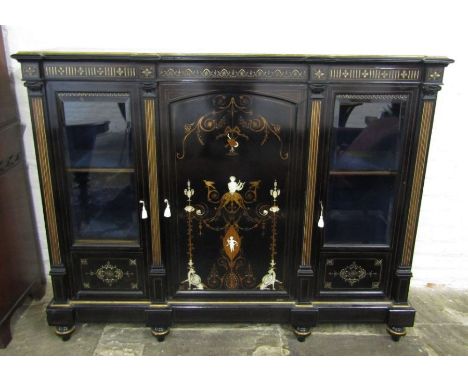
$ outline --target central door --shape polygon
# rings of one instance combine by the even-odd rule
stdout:
[[[269,85],[241,86],[229,84],[168,84],[162,84],[160,95],[162,164],[167,175],[162,181],[165,216],[163,240],[173,276],[172,282],[172,294],[192,292],[209,293],[222,291],[233,294],[249,292],[286,295],[291,290],[289,273],[298,249],[294,247],[294,238],[301,225],[298,209],[304,193],[296,169],[302,150],[306,104],[306,90],[304,86],[288,85]]]

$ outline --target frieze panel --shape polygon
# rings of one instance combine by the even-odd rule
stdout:
[[[385,82],[392,81],[419,81],[421,77],[421,73],[419,69],[411,68],[384,68],[362,67],[330,67],[317,65],[313,65],[310,69],[311,81],[317,82],[330,81],[381,81]]]
[[[224,66],[220,65],[200,66],[187,65],[181,66],[161,65],[159,68],[159,76],[164,79],[217,79],[256,80],[260,79],[271,80],[307,80],[307,68],[304,66],[282,66],[270,65],[254,66],[250,65],[234,66]]]
[[[128,79],[155,79],[155,66],[152,64],[125,64],[103,63],[99,64],[83,63],[44,63],[44,69],[45,77],[52,79],[75,78],[79,78],[100,79],[105,78]]]

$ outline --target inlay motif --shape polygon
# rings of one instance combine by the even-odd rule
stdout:
[[[205,145],[205,138],[207,134],[217,133],[215,140],[221,139],[225,141],[226,155],[231,156],[238,155],[237,149],[241,143],[250,140],[249,134],[259,134],[263,135],[260,145],[264,145],[272,136],[279,144],[279,155],[282,160],[288,159],[288,153],[283,150],[283,142],[281,136],[281,126],[270,122],[264,116],[254,113],[251,109],[251,97],[243,95],[228,97],[221,95],[217,95],[212,100],[214,109],[198,118],[196,121],[184,124],[184,137],[182,143],[182,152],[176,153],[177,159],[183,159],[186,154],[186,145],[188,140],[191,136],[195,136],[200,145]]]

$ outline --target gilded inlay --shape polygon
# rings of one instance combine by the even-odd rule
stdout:
[[[204,289],[205,285],[212,289],[251,289],[257,287],[261,290],[274,289],[276,284],[282,284],[276,277],[277,235],[277,220],[279,211],[278,198],[281,193],[276,180],[270,192],[272,204],[257,202],[257,192],[261,183],[260,179],[246,183],[233,176],[229,176],[228,191],[221,194],[217,189],[214,181],[204,180],[207,204],[203,202],[194,204],[193,199],[197,194],[189,180],[184,190],[184,194],[187,198],[187,203],[184,208],[187,220],[187,244],[188,270],[187,279],[180,284],[187,284],[188,290],[195,289]],[[251,265],[247,258],[243,242],[250,240],[243,233],[259,229],[264,231],[267,223],[271,223],[271,235],[269,247],[270,253],[270,262],[267,272],[258,285]],[[220,232],[220,256],[212,266],[204,284],[195,270],[195,251],[193,229],[193,222],[198,222],[198,236],[203,236],[203,228],[216,232]]]
[[[152,65],[120,64],[104,63],[106,64],[76,63],[44,63],[44,71],[46,78],[120,78],[122,79],[155,78],[155,71]]]
[[[368,100],[368,99],[375,100],[407,100],[409,95],[405,94],[338,94],[335,98],[342,99],[347,99]]]
[[[36,63],[23,63],[21,67],[22,75],[24,79],[39,78],[39,65]]]
[[[437,68],[428,68],[426,72],[426,81],[436,83],[441,83],[443,79],[443,77],[444,69],[440,67],[435,67]]]
[[[216,140],[221,139],[225,140],[226,155],[231,156],[238,155],[238,148],[245,141],[250,141],[249,134],[262,134],[262,139],[259,145],[264,145],[268,141],[270,137],[274,137],[279,143],[279,155],[282,160],[288,159],[289,153],[284,151],[281,135],[281,126],[271,122],[262,115],[256,115],[251,109],[251,97],[244,95],[229,97],[222,95],[217,95],[211,100],[215,109],[199,117],[196,121],[184,124],[184,137],[182,143],[182,151],[176,154],[177,159],[184,159],[186,152],[186,147],[187,141],[191,136],[195,136],[200,145],[205,145],[205,135],[213,133],[218,133],[215,138]]]
[[[375,268],[367,269],[353,261],[340,269],[335,269],[335,259],[327,259],[324,275],[324,289],[334,289],[333,284],[333,280],[338,277],[347,283],[351,287],[358,286],[356,287],[362,288],[362,286],[356,285],[361,281],[368,278],[370,283],[370,289],[379,289],[382,277],[383,261],[382,259],[371,259]]]
[[[412,258],[415,240],[418,215],[420,206],[424,175],[431,127],[434,107],[434,102],[430,101],[425,101],[423,105],[420,128],[419,139],[412,186],[407,222],[401,266],[410,266]]]
[[[135,279],[136,274],[134,271],[122,269],[122,268],[114,264],[109,260],[105,263],[100,265],[93,269],[87,271],[87,267],[89,260],[87,259],[81,259],[81,262],[83,275],[87,276],[94,277],[108,287],[114,287],[120,282],[124,279],[130,281],[130,288],[133,289],[138,289],[138,280],[134,281],[130,280]],[[83,280],[83,287],[87,289],[93,288],[88,278],[87,281]],[[136,259],[129,259],[129,265],[136,268]]]
[[[389,69],[367,68],[339,67],[335,68],[331,68],[329,72],[329,78],[332,80],[358,80],[367,81],[371,80],[388,81],[416,81],[420,79],[420,70],[418,69],[407,68]]]
[[[107,263],[99,267],[94,274],[97,278],[109,286],[111,286],[116,283],[123,278],[124,274],[123,270],[112,264],[108,261]]]
[[[315,78],[319,80],[324,79],[324,78],[326,75],[324,71],[323,71],[319,68],[317,69],[313,72]]]
[[[341,278],[352,286],[367,276],[367,274],[366,270],[362,267],[353,262],[353,263],[347,266],[339,271],[339,275]]]
[[[57,93],[57,94],[60,98],[69,97],[121,97],[129,97],[129,93],[113,92],[62,92]]]
[[[147,146],[148,166],[149,194],[150,215],[152,244],[152,257],[154,266],[161,266],[161,249],[160,238],[159,215],[158,177],[157,170],[157,156],[155,122],[155,104],[154,99],[150,98],[144,99],[145,117],[146,139]]]
[[[302,252],[302,266],[309,266],[310,262],[312,246],[312,236],[314,217],[315,186],[316,184],[316,172],[318,149],[320,123],[321,105],[322,100],[312,100],[309,142],[309,151],[307,165],[307,179],[306,198],[305,209],[304,230]]]
[[[303,80],[307,79],[307,71],[305,67],[280,67],[276,66],[272,67],[265,66],[259,67],[255,66],[231,67],[218,66],[214,67],[199,67],[195,66],[173,67],[162,66],[159,70],[159,76],[163,78],[183,78],[206,79],[253,79],[286,80]]]
[[[53,191],[49,157],[47,144],[47,140],[44,113],[43,102],[41,97],[32,97],[31,100],[32,113],[36,135],[37,153],[42,183],[43,201],[44,205],[49,243],[50,254],[52,265],[59,265],[61,262],[60,248],[55,210],[54,194]]]

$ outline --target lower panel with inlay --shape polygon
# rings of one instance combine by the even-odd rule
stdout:
[[[387,259],[385,255],[379,254],[367,254],[359,257],[347,254],[327,256],[321,259],[320,270],[321,277],[320,284],[320,295],[339,294],[352,294],[361,295],[363,291],[368,295],[370,291],[375,296],[384,293],[386,286]]]
[[[101,255],[75,255],[75,284],[78,291],[77,295],[79,298],[87,296],[94,296],[131,298],[132,296],[140,298],[144,295],[144,289],[145,287],[142,275],[142,261],[139,255],[131,256],[125,255],[125,257]]]

